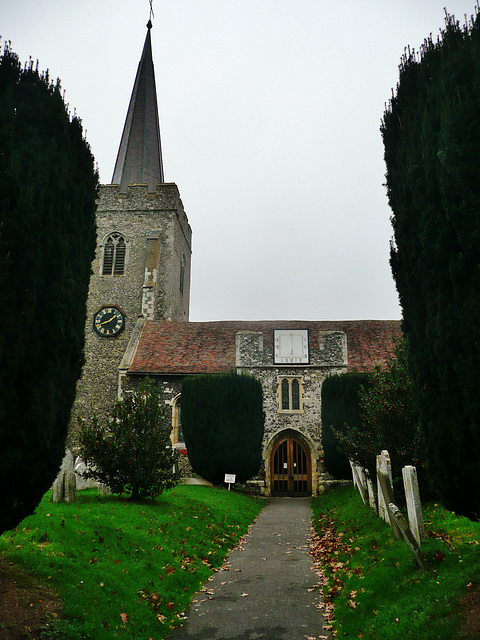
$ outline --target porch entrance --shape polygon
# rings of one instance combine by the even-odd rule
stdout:
[[[273,496],[286,496],[299,497],[311,495],[311,466],[310,455],[307,449],[299,440],[292,436],[285,436],[277,442],[272,452],[271,461],[271,466],[272,480],[271,484]]]

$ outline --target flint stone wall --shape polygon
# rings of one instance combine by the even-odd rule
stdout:
[[[119,368],[138,319],[143,314],[153,319],[188,321],[190,289],[191,231],[176,184],[157,185],[156,193],[148,193],[147,185],[130,185],[125,193],[120,193],[118,185],[101,185],[97,211],[97,248],[92,268],[85,327],[85,364],[79,381],[71,420],[69,442],[74,442],[78,416],[88,418],[95,412],[101,416],[107,415],[119,393]],[[108,235],[113,232],[122,233],[126,242],[126,255],[124,276],[102,276],[103,245]],[[93,330],[93,316],[104,305],[117,305],[125,313],[125,329],[115,337],[101,337]],[[183,294],[180,290],[180,272],[182,260],[185,264]],[[151,264],[153,255],[156,264]]]

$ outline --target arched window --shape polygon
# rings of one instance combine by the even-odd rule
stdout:
[[[123,275],[125,267],[126,245],[124,237],[118,233],[112,233],[107,238],[104,244],[103,258],[102,275]]]
[[[301,413],[303,410],[303,377],[288,376],[278,377],[278,388],[279,412],[286,413]]]
[[[181,422],[181,396],[179,395],[173,400],[172,409],[172,442],[174,445],[178,443],[183,443],[184,441]]]

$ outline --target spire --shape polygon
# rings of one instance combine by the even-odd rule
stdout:
[[[147,33],[141,59],[139,63],[122,136],[112,179],[112,184],[120,184],[121,191],[126,191],[127,185],[134,183],[148,183],[150,191],[155,191],[156,185],[164,181],[159,120],[150,31],[153,25],[149,19],[147,26]]]

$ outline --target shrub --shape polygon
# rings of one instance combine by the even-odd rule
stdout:
[[[153,382],[147,378],[133,391],[126,393],[124,400],[115,402],[109,421],[102,425],[94,415],[89,423],[81,421],[79,435],[79,453],[87,465],[88,469],[84,476],[94,478],[109,486],[113,492],[130,494],[132,499],[140,499],[157,496],[165,490],[175,486],[177,478],[174,468],[177,454],[170,444],[170,426],[166,418],[165,406]]]
[[[189,459],[193,469],[199,475],[216,484],[222,483],[226,473],[236,474],[236,481],[242,483],[256,474],[260,468],[264,422],[262,407],[262,388],[260,382],[250,375],[227,374],[198,376],[184,379],[182,387],[182,426]]]

